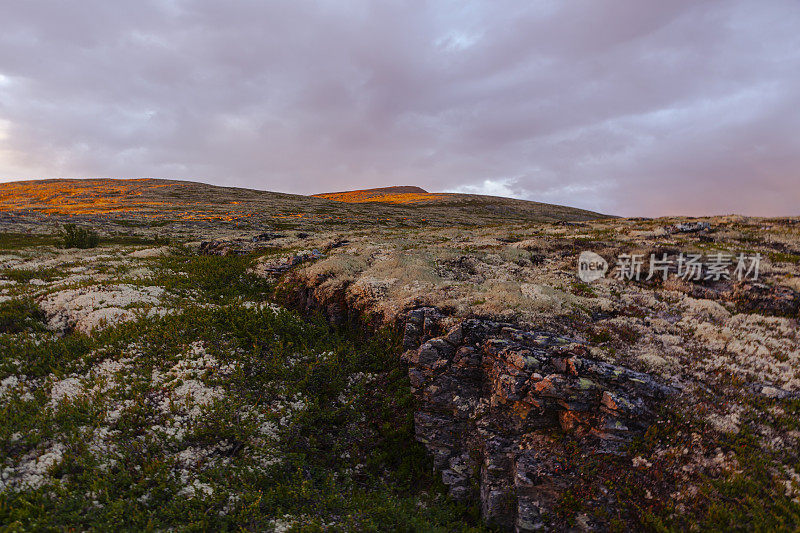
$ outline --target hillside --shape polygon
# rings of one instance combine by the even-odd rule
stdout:
[[[76,180],[53,179],[47,180],[0,183],[0,217],[18,220],[68,217],[77,221],[102,221],[109,224],[163,225],[169,223],[190,229],[212,222],[239,228],[273,226],[277,228],[309,228],[324,224],[331,227],[361,227],[378,223],[385,226],[466,226],[518,222],[581,221],[602,218],[601,214],[564,206],[489,196],[454,194],[430,194],[421,189],[404,187],[313,196],[307,196],[211,185],[193,182],[155,179],[82,179]],[[338,201],[321,196],[345,197],[362,200]]]
[[[393,186],[389,187],[375,188],[329,193],[316,194],[312,196],[348,203],[354,203],[377,202],[395,204],[410,204],[436,201],[442,199],[448,195],[442,194],[433,194],[417,186]]]
[[[472,531],[681,530],[796,530],[800,525],[800,224],[797,219],[705,218],[561,220],[592,216],[571,208],[484,196],[454,195],[421,203],[351,202],[164,180],[59,180],[5,184],[0,195],[0,413],[0,473],[0,522],[20,531],[67,530]],[[589,250],[607,264],[606,276],[586,282],[577,265]],[[97,233],[94,244],[58,235],[71,220]],[[682,257],[701,258],[696,277],[679,272]],[[634,253],[642,259],[642,277],[623,276]],[[758,271],[739,271],[740,255],[758,264]],[[668,269],[656,275],[648,256],[666,261]],[[394,190],[383,195],[430,193]]]

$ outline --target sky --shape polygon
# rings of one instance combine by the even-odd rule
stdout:
[[[569,205],[625,216],[739,214],[754,215],[800,215],[800,4],[797,0],[703,1],[584,0],[398,1],[366,0],[285,1],[139,0],[135,2],[0,0],[0,181],[61,177],[158,177],[305,194],[392,185],[418,185],[428,190],[499,195]]]

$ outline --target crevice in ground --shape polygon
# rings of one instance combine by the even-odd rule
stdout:
[[[654,421],[659,406],[677,392],[647,374],[594,359],[585,343],[562,333],[570,328],[564,324],[554,324],[555,333],[486,317],[455,318],[435,307],[415,307],[400,313],[389,323],[366,305],[359,307],[348,301],[346,284],[333,291],[320,291],[291,276],[281,283],[276,293],[282,304],[306,314],[321,314],[333,325],[367,331],[386,326],[402,335],[402,348],[397,354],[406,364],[415,404],[415,439],[424,445],[451,496],[460,501],[479,503],[484,521],[508,530],[529,531],[551,526],[561,501],[575,483],[586,483],[582,461],[570,460],[577,457],[603,461],[603,457],[625,457],[634,438],[643,434]],[[609,493],[606,498],[611,505],[616,495]]]

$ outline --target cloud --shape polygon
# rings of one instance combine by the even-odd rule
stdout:
[[[515,190],[513,186],[517,180],[511,179],[505,179],[493,180],[487,179],[479,184],[463,185],[444,192],[450,192],[485,195],[502,196],[509,197],[515,195]]]
[[[4,6],[0,52],[0,180],[62,176],[164,177],[301,193],[411,183],[427,188],[506,195],[631,215],[740,213],[800,215],[800,113],[800,5],[793,1],[679,1],[654,4],[632,0],[431,2],[357,0],[352,2],[145,0],[131,4],[86,0],[79,3],[33,0]]]

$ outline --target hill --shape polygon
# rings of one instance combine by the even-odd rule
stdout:
[[[405,204],[427,202],[440,199],[445,195],[439,194],[432,194],[422,188],[415,186],[392,186],[390,187],[374,188],[358,190],[317,194],[312,196],[348,203],[354,203],[377,202],[397,204]]]
[[[468,226],[516,222],[581,221],[603,218],[599,213],[563,206],[491,196],[430,193],[416,187],[395,187],[307,196],[231,187],[224,187],[193,182],[156,179],[49,179],[43,180],[0,183],[0,217],[68,217],[79,220],[101,219],[111,222],[146,224],[174,223],[188,225],[211,221],[232,224],[238,227],[256,226],[295,227],[299,228],[327,224],[335,227],[372,225],[405,226],[429,225],[444,226]]]

